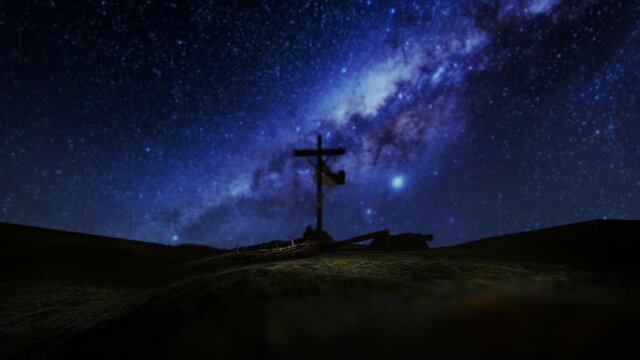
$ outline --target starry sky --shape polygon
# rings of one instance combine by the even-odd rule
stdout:
[[[393,233],[413,232],[433,233],[435,246],[455,244],[487,236],[600,218],[639,219],[640,207],[640,6],[637,1],[592,0],[332,1],[30,1],[0,0],[0,221],[172,244],[199,243],[223,248],[301,236],[305,226],[315,224],[313,169],[306,159],[292,157],[293,148],[314,148],[317,133],[328,147],[346,147],[346,155],[329,159],[330,167],[347,172],[346,185],[325,189],[325,228],[338,239],[387,228]]]

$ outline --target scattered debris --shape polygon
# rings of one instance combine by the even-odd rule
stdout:
[[[372,240],[370,244],[362,250],[405,251],[425,251],[430,249],[427,242],[433,240],[433,235],[429,234],[409,233],[390,235],[387,229],[366,234],[340,241],[334,241],[328,233],[307,227],[303,237],[288,241],[276,240],[256,245],[238,248],[237,246],[232,257],[250,260],[269,259],[286,259],[306,257],[324,251],[336,251],[346,245]]]
[[[294,245],[279,246],[283,241],[273,241],[269,243],[254,246],[249,250],[242,250],[232,255],[235,258],[245,259],[251,261],[266,259],[288,259],[305,257],[313,255],[320,252],[320,242],[304,240],[304,241],[297,243],[292,244]],[[284,242],[288,244],[290,242]]]

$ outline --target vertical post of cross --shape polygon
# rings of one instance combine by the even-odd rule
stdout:
[[[317,177],[317,192],[316,199],[317,221],[316,229],[321,232],[322,228],[322,203],[323,199],[322,188],[322,138],[320,134],[317,137],[317,151],[316,172],[315,176]]]

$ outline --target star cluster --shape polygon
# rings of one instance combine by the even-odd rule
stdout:
[[[640,8],[635,1],[594,0],[336,1],[263,2],[69,1],[0,1],[0,221],[64,229],[166,243],[194,242],[224,247],[299,236],[314,219],[313,169],[305,159],[292,157],[292,149],[315,147],[315,135],[321,134],[327,147],[346,147],[347,155],[329,160],[332,168],[346,170],[347,183],[325,191],[325,226],[337,239],[386,228],[394,232],[432,232],[440,246],[487,236],[597,218],[640,218],[640,48]]]

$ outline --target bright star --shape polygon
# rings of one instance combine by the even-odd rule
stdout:
[[[403,188],[405,184],[405,180],[404,176],[400,175],[396,175],[398,176],[394,176],[391,181],[391,187],[395,189],[399,189]]]

